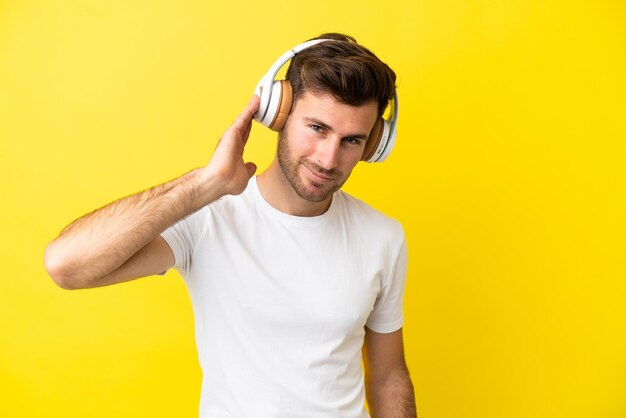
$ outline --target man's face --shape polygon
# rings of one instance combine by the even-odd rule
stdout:
[[[305,92],[297,101],[279,138],[277,155],[280,166],[286,178],[298,195],[307,201],[320,202],[328,198],[343,185],[362,156],[367,138],[377,118],[377,105],[375,100],[359,106],[353,106],[340,103],[328,94],[317,94]]]

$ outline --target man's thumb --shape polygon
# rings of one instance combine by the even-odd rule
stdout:
[[[252,177],[256,171],[257,169],[257,167],[255,163],[251,162],[244,163],[249,175],[249,177]]]

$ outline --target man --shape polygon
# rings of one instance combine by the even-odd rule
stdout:
[[[45,262],[48,272],[59,286],[70,289],[104,286],[164,272],[173,266],[179,270],[189,290],[196,324],[196,338],[203,375],[200,417],[366,417],[365,396],[374,418],[415,417],[414,391],[404,357],[402,333],[402,303],[406,270],[406,244],[400,224],[339,190],[363,155],[371,134],[395,91],[395,73],[352,38],[341,34],[325,34],[321,43],[308,47],[292,59],[287,75],[294,97],[284,127],[280,130],[276,157],[267,170],[255,178],[256,165],[241,159],[259,103],[256,95],[222,137],[208,165],[194,170],[177,179],[114,202],[73,222],[46,249]]]

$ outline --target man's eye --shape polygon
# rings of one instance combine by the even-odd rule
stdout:
[[[311,126],[310,124],[311,129],[315,131],[316,132],[320,132],[322,131],[322,127],[318,125],[312,124]]]
[[[345,138],[345,141],[351,144],[358,145],[360,143],[360,139],[352,137],[349,137]]]

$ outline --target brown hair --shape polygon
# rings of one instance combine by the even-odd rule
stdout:
[[[294,103],[306,91],[314,93],[328,93],[341,103],[357,106],[373,100],[378,103],[378,117],[382,115],[393,96],[395,88],[396,75],[392,70],[369,50],[356,42],[352,36],[336,33],[327,33],[313,39],[332,39],[320,43],[303,50],[292,58],[285,78],[292,84]]]

